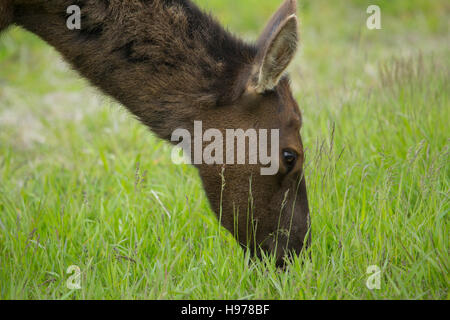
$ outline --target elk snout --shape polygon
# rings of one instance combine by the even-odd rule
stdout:
[[[306,190],[305,179],[301,177],[301,181],[292,184],[286,198],[283,199],[283,205],[282,210],[278,209],[278,214],[274,207],[273,214],[280,217],[275,221],[276,225],[266,238],[261,245],[261,249],[270,254],[275,256],[278,268],[284,266],[286,258],[295,255],[299,255],[301,251],[309,246],[311,241],[310,226],[309,210]],[[295,192],[290,192],[295,187]]]

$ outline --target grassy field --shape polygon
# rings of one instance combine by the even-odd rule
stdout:
[[[122,108],[93,89],[62,62],[58,54],[36,37],[14,27],[0,38],[0,299],[449,299],[449,193],[450,175],[449,34],[450,6],[447,1],[342,1],[312,0],[300,2],[302,48],[290,69],[294,91],[304,117],[303,136],[307,160],[306,172],[313,228],[310,258],[298,257],[284,271],[276,269],[270,261],[252,262],[227,232],[220,228],[208,204],[196,172],[192,167],[172,165],[169,145],[154,137]],[[234,32],[253,40],[280,2],[273,0],[198,0]],[[381,6],[382,30],[367,30],[366,24],[368,4]],[[81,290],[69,289],[67,268],[72,265],[79,266],[81,273]],[[373,264],[381,268],[380,289],[369,290],[367,268]]]

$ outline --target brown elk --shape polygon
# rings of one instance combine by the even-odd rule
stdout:
[[[298,45],[298,27],[296,0],[286,0],[273,16],[255,44],[245,43],[226,31],[210,16],[202,12],[195,4],[188,0],[0,0],[0,31],[14,24],[34,33],[58,50],[74,69],[105,93],[118,101],[162,139],[170,140],[172,132],[179,127],[193,132],[193,121],[202,121],[203,129],[216,128],[223,132],[227,129],[279,129],[279,147],[277,151],[279,169],[275,175],[260,175],[261,164],[196,164],[211,206],[224,227],[232,233],[242,246],[259,256],[262,250],[275,255],[278,264],[282,264],[287,253],[298,252],[310,242],[309,229],[309,213],[303,167],[304,158],[300,130],[302,122],[298,106],[292,95],[286,69],[294,56]],[[81,11],[81,28],[72,30],[67,25],[68,14],[67,7],[77,5]]]

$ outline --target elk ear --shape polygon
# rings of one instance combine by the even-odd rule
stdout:
[[[253,83],[254,88],[258,93],[262,93],[268,90],[272,90],[278,83],[281,77],[293,58],[297,49],[298,43],[298,22],[296,14],[296,0],[286,0],[280,8],[274,15],[260,37],[257,44],[258,52],[256,59],[255,71]]]

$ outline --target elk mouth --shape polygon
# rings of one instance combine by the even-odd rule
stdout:
[[[262,260],[262,254],[261,250],[269,255],[272,255],[278,268],[282,268],[286,267],[287,262],[293,260],[295,256],[299,256],[302,251],[307,249],[309,245],[309,241],[305,241],[299,237],[290,237],[283,231],[281,232],[284,234],[278,234],[278,236],[272,235],[269,240],[260,245],[260,251],[259,249],[255,256]]]
[[[278,211],[279,218],[277,226],[270,232],[265,232],[266,236],[260,243],[258,251],[264,251],[266,254],[271,255],[275,258],[277,267],[284,267],[287,260],[299,255],[302,251],[307,249],[310,245],[311,240],[310,223],[309,209],[307,197],[305,179],[302,177],[296,189],[296,193],[291,195],[287,200],[287,202],[281,213]],[[261,257],[261,252],[256,252],[256,256]],[[275,215],[277,210],[272,210]]]

